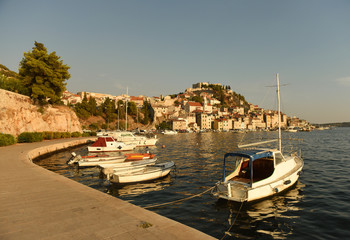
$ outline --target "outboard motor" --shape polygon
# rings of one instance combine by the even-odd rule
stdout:
[[[71,164],[75,163],[76,161],[77,154],[74,152],[71,153],[72,156],[71,157],[66,163],[70,165]]]

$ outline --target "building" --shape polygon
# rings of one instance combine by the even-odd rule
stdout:
[[[196,114],[196,122],[199,128],[202,129],[212,129],[212,126],[213,116],[202,112],[201,111],[197,111]]]
[[[144,98],[143,97],[139,97],[131,96],[129,101],[132,102],[134,102],[135,103],[137,107],[142,107],[144,102]]]
[[[191,102],[187,102],[185,105],[185,109],[186,113],[191,113],[198,110],[203,111],[203,105],[202,107],[201,103],[197,102],[189,101]]]
[[[186,131],[188,127],[187,125],[187,121],[183,119],[179,118],[180,119],[176,119],[172,120],[172,130],[181,131]]]
[[[215,119],[213,124],[213,128],[214,130],[225,131],[229,131],[232,127],[232,120],[230,125],[229,123],[230,121],[228,119],[224,118],[218,118],[220,119]],[[231,124],[231,128],[230,126]]]

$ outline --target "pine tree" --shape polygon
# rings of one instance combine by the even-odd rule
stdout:
[[[69,79],[70,75],[68,71],[70,67],[64,64],[60,57],[56,55],[56,51],[49,54],[43,44],[35,41],[32,52],[29,51],[24,53],[24,58],[21,60],[19,72],[23,85],[28,89],[30,98],[42,104],[49,103],[59,103],[63,92],[66,90],[66,85],[65,81]]]

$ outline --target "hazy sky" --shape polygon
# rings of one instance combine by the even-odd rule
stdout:
[[[69,65],[71,77],[67,83],[67,89],[72,92],[86,91],[122,95],[129,88],[129,95],[139,95],[156,96],[178,93],[198,82],[220,83],[231,86],[232,90],[245,96],[248,101],[265,108],[276,108],[274,89],[265,87],[275,83],[275,74],[279,71],[281,84],[289,84],[281,88],[282,98],[282,110],[289,116],[297,116],[314,123],[341,122],[350,120],[350,1],[295,0],[291,1],[195,0],[98,0],[93,1],[83,0],[0,0],[0,63],[17,72],[24,52],[32,51],[35,41],[43,43],[49,52],[55,51],[65,64]]]

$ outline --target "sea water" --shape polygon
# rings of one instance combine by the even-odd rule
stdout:
[[[258,202],[241,204],[222,200],[217,200],[207,193],[183,202],[156,208],[150,210],[199,230],[217,238],[232,239],[350,239],[350,128],[336,128],[331,130],[290,133],[283,133],[283,139],[303,140],[297,144],[301,149],[305,163],[304,168],[297,184],[290,190],[281,194]],[[207,132],[209,133],[190,133],[167,136],[160,136],[157,146],[148,149],[138,148],[139,152],[149,151],[156,154],[160,162],[173,160],[176,164],[176,169],[166,178],[150,182],[125,185],[113,185],[100,176],[97,168],[76,169],[65,164],[70,156],[70,152],[60,152],[37,163],[42,166],[81,183],[142,207],[184,199],[203,192],[213,186],[222,176],[223,157],[225,153],[235,150],[238,144],[242,142],[249,142],[267,138],[276,137],[276,132],[222,133]],[[81,154],[87,154],[86,146],[73,150]],[[288,145],[284,140],[284,147],[295,147],[295,144]]]

